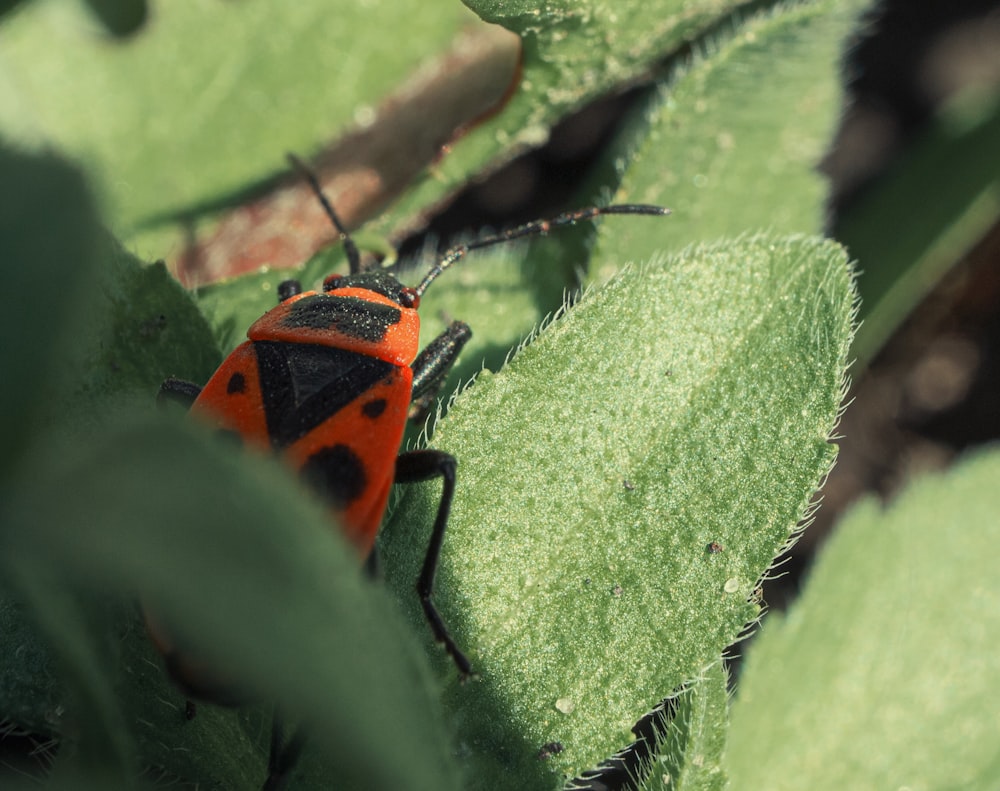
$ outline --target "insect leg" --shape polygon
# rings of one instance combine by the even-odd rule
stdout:
[[[421,572],[417,584],[417,590],[427,620],[437,641],[442,643],[454,662],[463,678],[471,674],[470,662],[451,637],[432,600],[434,581],[455,487],[456,475],[456,460],[448,454],[436,450],[426,449],[403,453],[397,458],[395,479],[397,483],[416,483],[440,477],[443,483],[441,498]]]
[[[459,321],[453,321],[444,332],[428,344],[411,365],[413,372],[412,399],[408,417],[412,420],[419,420],[424,418],[436,398],[445,379],[466,342],[471,338],[472,332],[468,325]]]
[[[285,729],[284,724],[279,714],[275,713],[272,723],[268,769],[268,776],[261,791],[280,791],[286,787],[292,772],[305,744],[306,738],[304,730],[301,726],[294,732],[289,740],[285,742]]]
[[[277,288],[277,292],[279,303],[299,294],[302,293],[302,287],[300,281],[293,279],[289,279],[281,282]]]
[[[168,378],[162,383],[157,396],[157,404],[162,407],[170,400],[187,408],[191,406],[201,392],[202,388],[193,383],[173,378]]]

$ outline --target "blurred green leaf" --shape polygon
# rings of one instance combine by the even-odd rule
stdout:
[[[406,3],[396,0],[332,6],[316,0],[285,5],[255,2],[157,5],[154,24],[126,45],[112,46],[92,34],[77,8],[68,3],[35,3],[7,21],[0,32],[0,47],[7,69],[0,91],[0,128],[25,140],[54,144],[82,159],[104,188],[115,227],[127,235],[144,219],[172,210],[185,210],[241,192],[282,170],[286,150],[310,154],[348,127],[358,113],[394,90],[428,58],[445,49],[461,27],[474,18],[459,3],[443,0]]]
[[[459,458],[459,484],[438,582],[439,607],[482,678],[476,685],[450,685],[445,699],[461,726],[480,784],[525,788],[586,769],[621,747],[638,715],[716,657],[758,613],[752,601],[757,580],[788,540],[834,456],[827,439],[838,413],[853,306],[849,268],[839,247],[815,240],[754,236],[636,267],[588,297],[523,350],[496,376],[482,376],[436,427],[433,444]],[[437,486],[413,487],[394,510],[381,540],[388,578],[406,592],[436,506]],[[544,763],[535,760],[540,747],[555,740],[567,748]],[[726,548],[717,555],[706,550],[713,540]]]
[[[770,615],[749,653],[732,713],[728,768],[734,788],[823,789],[909,788],[918,791],[997,788],[1000,782],[996,711],[1000,710],[1000,592],[991,549],[1000,539],[996,480],[1000,479],[1000,454],[992,450],[966,460],[947,473],[917,479],[886,509],[870,499],[853,508],[825,547],[803,593],[786,617]]]
[[[0,355],[5,385],[0,391],[0,434],[3,444],[0,472],[8,472],[43,411],[42,407],[65,383],[63,346],[71,342],[92,289],[103,240],[93,200],[78,170],[53,155],[26,155],[0,145],[0,260],[4,261],[5,282],[0,299],[0,333],[5,339]]]
[[[303,771],[320,760],[312,787],[328,787],[332,775],[349,788],[435,788],[456,786],[441,718],[431,697],[424,661],[386,595],[363,579],[355,551],[329,527],[329,516],[311,502],[276,461],[249,458],[206,440],[199,431],[119,416],[115,424],[86,446],[56,442],[39,445],[16,490],[1,512],[4,566],[16,558],[16,580],[58,578],[65,585],[112,595],[139,595],[190,658],[224,670],[235,685],[257,692],[262,700],[277,700],[291,719],[307,722],[312,739]],[[233,786],[235,765],[249,777],[262,778],[265,756],[257,747],[254,762],[240,757],[249,747],[235,726],[206,740],[205,727],[184,722],[182,697],[156,684],[136,683],[150,674],[142,630],[132,629],[121,638],[131,738],[142,750],[143,762],[189,782]],[[74,633],[57,638],[46,628],[51,644],[72,667],[90,667],[76,658],[96,655]],[[56,609],[48,587],[28,590],[40,623],[49,624]],[[102,675],[83,675],[78,685],[94,698],[121,671],[109,666]]]

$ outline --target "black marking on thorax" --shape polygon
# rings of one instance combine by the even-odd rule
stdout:
[[[316,295],[297,300],[289,306],[288,314],[280,320],[281,326],[294,329],[333,330],[364,341],[377,342],[384,338],[389,327],[400,322],[401,309],[354,297],[327,295]]]
[[[227,383],[227,394],[231,395],[238,394],[245,392],[246,386],[246,380],[244,374],[238,371],[233,373]]]
[[[382,397],[365,402],[362,407],[362,413],[367,417],[374,420],[380,417],[386,409],[387,403]]]
[[[321,345],[258,341],[253,344],[257,356],[262,396],[269,436],[273,447],[280,448],[293,443],[392,373],[395,368],[392,364],[363,354]]]

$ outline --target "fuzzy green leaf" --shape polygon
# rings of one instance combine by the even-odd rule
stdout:
[[[4,713],[4,722],[42,736],[51,737],[57,735],[64,702],[64,691],[61,687],[51,654],[26,615],[24,606],[14,601],[8,594],[6,580],[4,594],[0,600],[0,649],[5,659],[0,664],[0,708]]]
[[[871,499],[853,508],[824,549],[800,599],[785,618],[770,616],[750,651],[732,714],[728,768],[734,788],[803,789],[868,789],[905,788],[921,791],[1000,788],[997,718],[1000,703],[1000,588],[992,550],[1000,540],[999,454],[994,451],[971,458],[945,474],[918,479],[886,509]]]
[[[609,267],[592,269],[591,277],[600,281],[615,271],[609,264],[644,259],[658,249],[679,250],[688,244],[760,230],[788,233],[819,233],[822,227],[825,184],[816,169],[839,109],[840,92],[837,65],[843,40],[866,2],[823,1],[786,5],[752,16],[697,52],[691,63],[675,71],[661,83],[657,93],[627,121],[618,142],[608,151],[606,169],[594,175],[592,192],[599,193],[621,178],[614,202],[660,203],[674,209],[673,222],[652,242],[637,224],[610,224],[597,245]]]
[[[822,241],[754,236],[634,268],[582,302],[526,348],[499,375],[481,377],[437,426],[433,444],[459,458],[459,486],[438,584],[440,607],[482,678],[477,683],[451,687],[446,696],[477,764],[476,777],[531,788],[553,774],[575,775],[621,747],[638,715],[716,657],[758,613],[753,600],[756,581],[791,535],[834,455],[827,439],[837,416],[853,307],[849,270],[842,250]],[[415,487],[394,510],[382,542],[389,580],[412,580],[430,520],[436,506],[437,486]],[[543,764],[535,759],[540,746],[556,740],[567,748]],[[725,549],[715,554],[706,547],[713,541]]]
[[[493,0],[462,0],[486,21],[500,24],[523,37],[523,76],[517,93],[506,106],[502,117],[486,124],[469,148],[485,144],[492,137],[508,145],[535,146],[545,141],[554,122],[583,103],[646,75],[654,62],[717,23],[740,5],[732,0],[667,0],[608,2],[601,0],[558,0],[510,3]],[[450,162],[441,163],[447,172]]]
[[[726,786],[726,775],[722,767],[728,721],[727,674],[721,662],[716,662],[703,675],[679,696],[677,706],[665,743],[651,768],[648,781],[643,788],[649,791],[722,791]]]
[[[721,764],[725,741],[728,707],[727,674],[718,660],[695,679],[676,690],[643,716],[632,728],[636,740],[596,767],[566,784],[566,788],[625,788],[647,791],[651,789],[683,789],[687,791],[722,791],[726,779]],[[545,745],[541,754],[545,760],[565,749],[565,744]]]

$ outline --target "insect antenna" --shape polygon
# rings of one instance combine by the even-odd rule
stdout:
[[[349,270],[352,275],[361,272],[360,254],[356,245],[336,213],[332,205],[324,193],[316,175],[303,161],[293,154],[288,153],[287,157],[292,166],[306,179],[338,233],[349,263]]]
[[[446,270],[462,259],[471,251],[531,236],[544,236],[555,228],[593,219],[599,216],[615,214],[631,214],[661,216],[670,214],[670,209],[658,206],[643,204],[620,204],[601,207],[590,207],[560,214],[552,218],[537,220],[496,233],[465,244],[458,245],[445,252],[414,289],[417,295],[421,296],[432,282]]]

